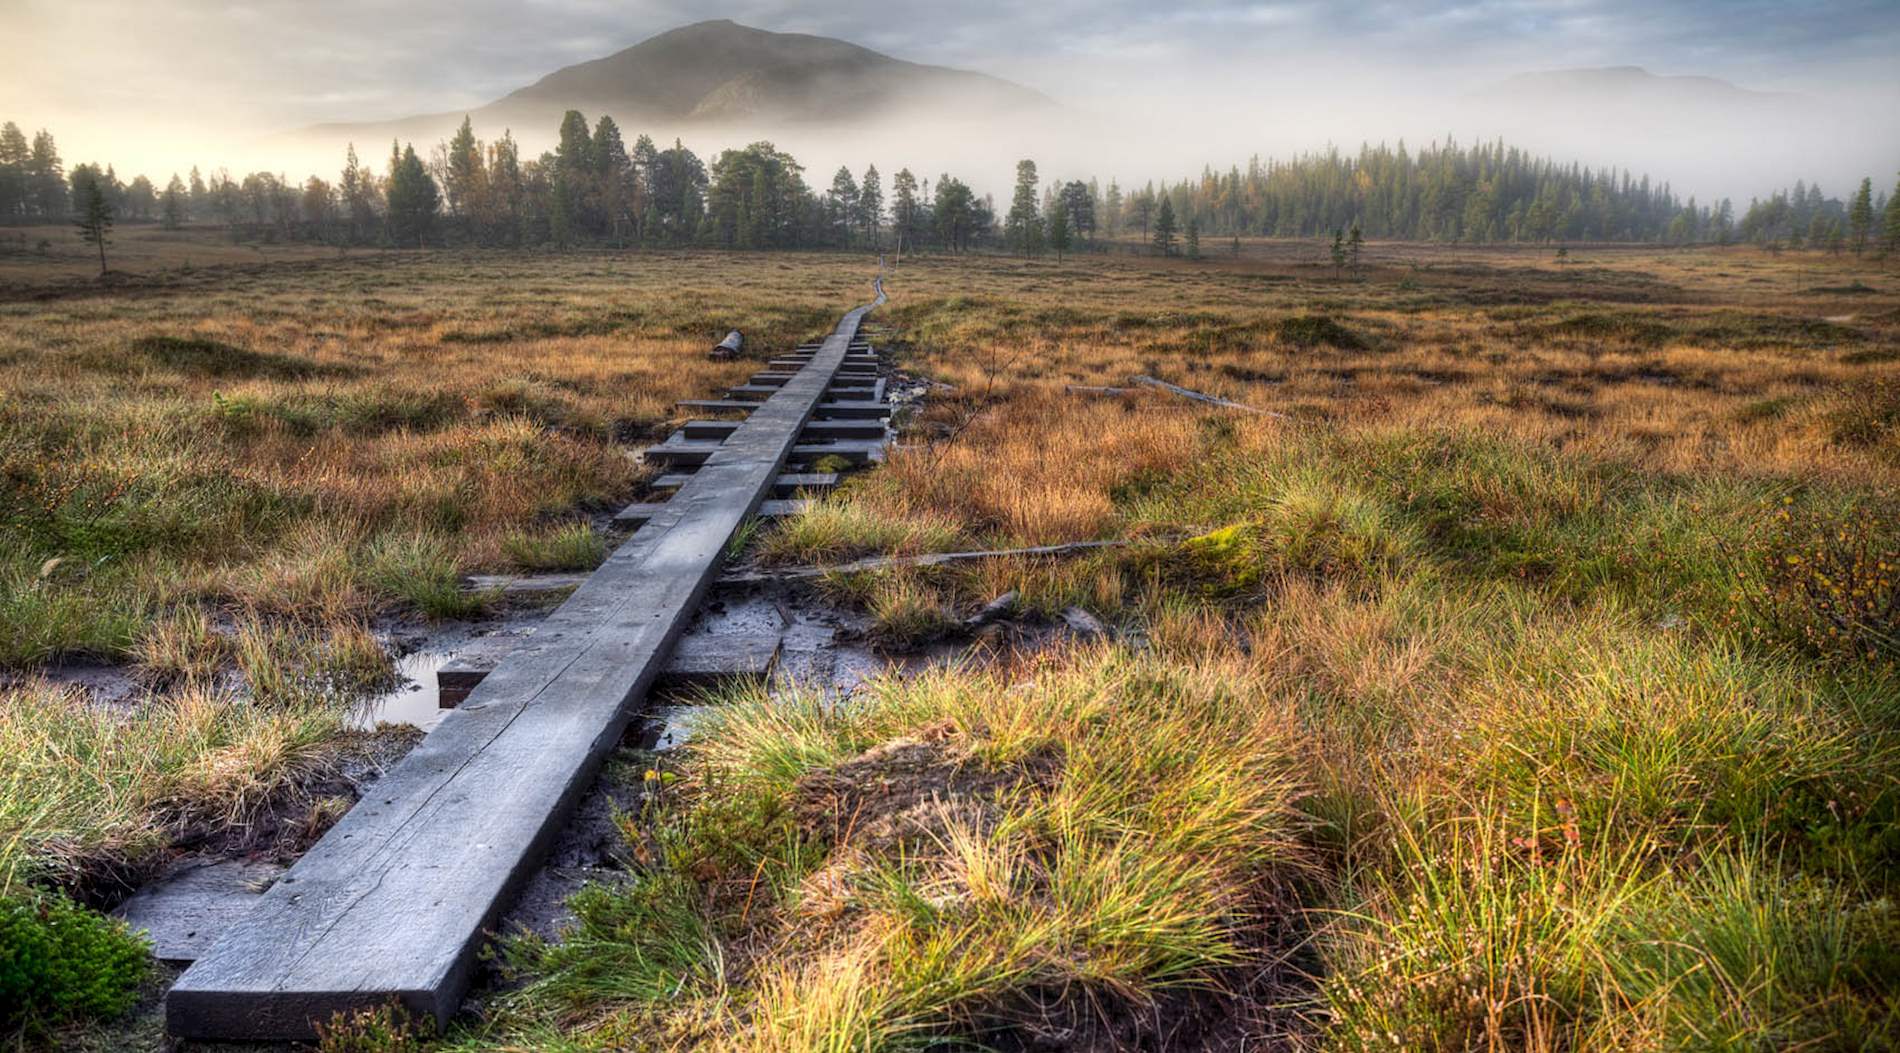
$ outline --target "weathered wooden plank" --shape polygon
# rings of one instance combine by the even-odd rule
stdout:
[[[644,525],[664,506],[664,502],[640,502],[628,505],[615,514],[614,521],[618,526],[637,527]],[[809,503],[801,500],[783,499],[771,499],[761,503],[756,513],[757,518],[768,519],[794,515],[804,510]]]
[[[880,421],[810,421],[806,425],[801,433],[802,440],[832,439],[874,439],[884,437],[887,427]],[[731,434],[739,422],[728,420],[692,420],[682,426],[681,431],[687,441],[720,440]]]
[[[805,463],[829,456],[841,457],[853,464],[862,464],[878,458],[882,453],[884,444],[879,440],[852,439],[821,443],[802,443],[789,450],[788,460],[793,463]],[[723,442],[672,441],[667,443],[648,447],[643,454],[644,461],[669,466],[691,466],[704,464],[722,448]]]
[[[783,473],[774,480],[771,490],[774,497],[790,497],[800,492],[830,489],[838,484],[840,476],[836,473],[805,472],[801,473]],[[673,473],[657,477],[647,485],[654,489],[680,489],[694,476],[688,473]]]
[[[763,679],[770,676],[781,646],[782,633],[767,633],[686,635],[676,645],[659,677],[670,687],[703,686],[729,678]],[[437,670],[439,706],[453,709],[505,659],[512,649],[528,637],[502,638],[503,646],[466,652]]]
[[[676,406],[681,409],[696,411],[721,410],[741,410],[748,413],[763,405],[763,401],[723,399],[691,399],[677,401]]]
[[[398,1000],[412,1014],[446,1021],[459,1007],[486,932],[536,865],[605,757],[615,746],[716,575],[729,539],[764,499],[866,312],[883,298],[847,313],[808,368],[765,401],[646,526],[616,552],[178,980],[165,1000],[167,1025],[172,1034],[194,1039],[307,1040],[335,1012],[364,1010]]]

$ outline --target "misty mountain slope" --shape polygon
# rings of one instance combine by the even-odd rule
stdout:
[[[1637,66],[1612,67],[1567,69],[1520,73],[1474,93],[1472,99],[1519,104],[1564,104],[1574,106],[1633,104],[1663,108],[1686,106],[1713,107],[1796,106],[1806,101],[1794,94],[1749,90],[1715,77],[1690,75],[1659,75]]]
[[[984,74],[904,61],[843,40],[802,34],[769,32],[724,20],[700,22],[662,33],[609,56],[565,67],[470,113],[477,125],[552,123],[567,109],[611,113],[623,126],[659,123],[672,127],[703,125],[846,124],[897,114],[964,113],[1004,115],[1054,107],[1050,99],[1028,88]],[[418,133],[461,118],[445,113],[365,125],[325,125],[319,131]]]

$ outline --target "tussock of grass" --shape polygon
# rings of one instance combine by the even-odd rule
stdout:
[[[899,516],[885,515],[858,502],[836,497],[815,498],[802,513],[778,523],[761,539],[759,557],[770,562],[823,564],[844,561],[872,553],[906,555],[946,550],[958,544],[962,538],[955,526],[935,516],[914,514]]]
[[[79,692],[32,682],[0,692],[0,885],[28,879],[74,881],[99,872],[143,865],[168,846],[175,831],[191,821],[236,821],[297,778],[326,762],[329,740],[341,726],[336,707],[258,706],[215,691],[196,689],[148,704],[132,717],[100,709]]]
[[[466,619],[485,613],[495,602],[495,594],[468,591],[461,588],[461,568],[447,541],[439,535],[425,533],[411,535],[387,534],[377,538],[363,554],[364,575],[371,586],[410,605],[428,617],[436,619]]]
[[[509,534],[503,540],[503,549],[508,559],[520,569],[542,571],[578,571],[595,569],[606,559],[607,551],[604,539],[588,523],[571,523],[549,529],[533,532],[522,531]]]
[[[683,781],[646,821],[664,849],[659,865],[581,897],[582,929],[558,947],[519,945],[539,977],[511,1007],[524,1022],[585,1005],[658,1015],[672,1028],[708,1027],[699,1040],[744,1049],[873,1048],[980,1030],[1026,1007],[1031,991],[1066,988],[1139,1004],[1167,990],[1208,984],[1261,952],[1254,923],[1265,876],[1298,870],[1289,723],[1257,680],[1231,669],[1175,667],[1113,651],[1081,653],[1007,673],[942,672],[877,682],[857,705],[832,708],[810,698],[733,697],[692,745]]]

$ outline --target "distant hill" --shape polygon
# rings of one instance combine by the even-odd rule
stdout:
[[[1518,107],[1553,106],[1565,109],[1623,108],[1636,107],[1665,111],[1684,109],[1715,109],[1729,112],[1796,107],[1807,101],[1795,94],[1752,91],[1715,77],[1688,75],[1659,75],[1637,66],[1610,67],[1566,69],[1518,74],[1472,94],[1475,100]]]
[[[1050,99],[1026,87],[980,73],[908,62],[839,39],[762,30],[716,19],[673,29],[606,57],[565,67],[470,113],[477,125],[553,126],[566,109],[611,113],[623,127],[838,125],[860,123],[902,114],[995,115],[1054,108]],[[330,123],[312,130],[321,133],[437,135],[445,122],[460,120],[460,112],[359,125]]]

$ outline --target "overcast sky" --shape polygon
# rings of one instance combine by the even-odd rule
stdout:
[[[1211,66],[1310,68],[1315,58],[1373,69],[1416,70],[1472,81],[1527,69],[1634,64],[1661,73],[1709,73],[1751,88],[1818,91],[1846,81],[1894,88],[1900,77],[1900,2],[1841,0],[1799,3],[1626,0],[1424,0],[1370,3],[1287,2],[1174,4],[1149,0],[965,0],[960,3],[847,0],[820,5],[734,0],[718,9],[666,0],[241,0],[0,0],[0,28],[12,43],[0,79],[0,103],[18,119],[106,108],[210,110],[263,125],[364,119],[478,105],[563,65],[612,52],[665,29],[720,15],[763,28],[841,36],[909,59],[982,69],[1025,82],[1069,103],[1149,76],[1169,83]]]
[[[671,27],[716,16],[764,28],[839,36],[906,59],[982,70],[1030,85],[1068,105],[1097,113],[1221,111],[1279,125],[1347,98],[1366,114],[1477,89],[1513,72],[1586,66],[1639,65],[1657,73],[1713,75],[1755,90],[1803,92],[1829,107],[1900,108],[1900,0],[1767,3],[1756,0],[1502,0],[1330,3],[1313,0],[1196,4],[1149,0],[844,0],[819,6],[736,0],[718,8],[664,0],[0,0],[0,37],[9,44],[0,72],[0,118],[55,129],[69,159],[110,158],[156,167],[175,164],[178,139],[206,144],[328,121],[361,121],[475,107],[567,64],[605,55]],[[1310,146],[1383,138],[1395,130],[1328,116],[1297,128]]]

